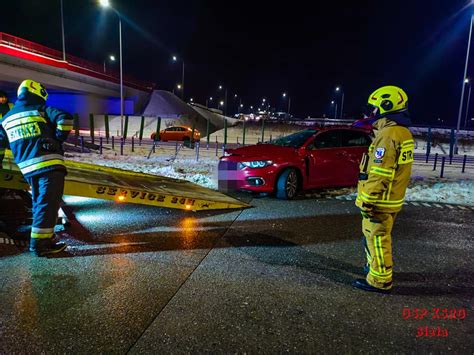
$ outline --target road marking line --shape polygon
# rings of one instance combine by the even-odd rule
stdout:
[[[411,202],[412,205],[417,206],[421,206],[416,202]]]
[[[438,204],[434,203],[433,205],[438,208],[442,208],[444,207]]]
[[[451,209],[454,209],[454,207],[448,204],[444,205]]]
[[[424,203],[421,204],[427,207],[432,207],[430,204],[422,202]]]
[[[461,205],[457,206],[459,209],[466,210],[467,208],[463,206],[459,206]]]

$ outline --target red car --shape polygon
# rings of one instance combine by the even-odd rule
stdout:
[[[270,143],[266,143],[226,150],[226,156],[220,158],[218,170],[220,190],[243,190],[264,193],[276,193],[277,198],[288,199],[294,198],[298,191],[326,187],[352,186],[357,184],[359,171],[359,165],[363,154],[367,151],[372,139],[366,130],[347,127],[331,127],[327,128],[305,130],[275,140]]]

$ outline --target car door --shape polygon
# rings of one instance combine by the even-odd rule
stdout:
[[[167,128],[163,131],[162,138],[163,141],[167,141],[172,139],[172,133],[173,127],[168,127],[170,128]]]
[[[180,127],[176,127],[175,137],[174,140],[178,141],[182,141],[183,139],[184,128]]]
[[[169,137],[170,137],[169,140],[174,141],[179,140],[179,134],[180,136],[179,127],[172,127],[170,128]]]
[[[338,186],[342,184],[343,180],[340,173],[341,169],[343,169],[345,162],[343,155],[344,151],[341,147],[340,138],[338,130],[330,130],[319,133],[314,139],[306,148],[306,158],[305,156],[308,181],[308,186],[314,188],[334,186]]]
[[[182,141],[186,135],[187,131],[187,129],[183,127],[177,127],[177,133],[176,140]]]
[[[365,151],[366,153],[371,142],[371,138],[367,133],[355,130],[344,129],[340,131],[341,141],[341,145],[344,152],[343,156],[345,163],[342,171],[343,185],[349,186],[352,185],[356,185],[358,180],[360,162]]]

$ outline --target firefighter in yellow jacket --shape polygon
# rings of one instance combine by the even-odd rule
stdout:
[[[387,293],[392,289],[392,275],[393,269],[391,232],[395,220],[404,203],[405,193],[410,179],[412,164],[414,157],[414,141],[411,133],[407,127],[412,124],[407,109],[408,97],[402,89],[394,86],[383,86],[370,95],[368,102],[374,109],[372,116],[368,119],[374,128],[375,138],[369,149],[368,154],[364,156],[361,163],[356,204],[360,209],[363,218],[362,223],[367,261],[365,269],[367,273],[366,279],[355,280],[352,285],[357,288],[367,291]]]

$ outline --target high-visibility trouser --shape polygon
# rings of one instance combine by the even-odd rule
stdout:
[[[392,229],[397,213],[375,213],[373,217],[369,218],[363,218],[362,225],[362,230],[365,237],[365,250],[369,267],[369,272],[367,275],[367,282],[374,287],[385,289],[390,289],[392,286],[392,272],[393,268],[392,255],[392,242],[391,235]]]
[[[27,178],[26,179],[32,189],[33,222],[31,232],[31,238],[42,239],[52,238],[54,235],[54,228],[57,222],[58,212],[62,198],[64,187],[65,172],[63,171],[55,170]]]

